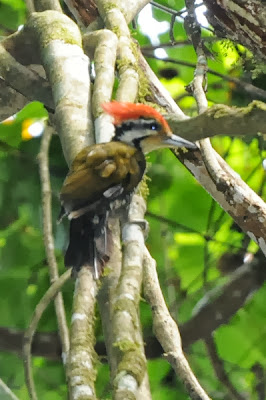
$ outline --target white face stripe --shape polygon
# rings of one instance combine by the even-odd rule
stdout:
[[[162,127],[160,122],[155,119],[149,119],[142,118],[135,120],[130,120],[122,122],[119,126],[116,127],[116,133],[115,137],[119,140],[128,144],[133,145],[135,141],[142,138],[154,136],[158,134],[158,133],[162,131]]]
[[[159,133],[155,130],[146,130],[148,129],[138,130],[137,129],[135,130],[125,131],[121,137],[121,141],[122,141],[129,144],[133,144],[134,140],[141,139],[139,138],[146,137],[156,135]]]

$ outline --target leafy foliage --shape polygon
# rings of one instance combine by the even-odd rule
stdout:
[[[45,122],[48,118],[48,113],[41,102],[33,102],[28,104],[20,111],[16,114],[6,119],[0,123],[0,141],[14,148],[16,148],[20,145],[23,140],[28,140],[32,138],[34,134],[34,130],[32,136],[30,133],[30,128],[32,128],[34,124],[38,123],[41,126],[38,126],[39,130],[36,134],[38,137],[42,132],[44,128]]]

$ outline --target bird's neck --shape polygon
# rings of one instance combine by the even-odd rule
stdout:
[[[141,141],[143,137],[139,135],[139,131],[135,131],[131,129],[133,128],[127,124],[122,124],[115,127],[115,134],[112,140],[112,141],[119,142],[123,143],[131,147],[133,147],[140,151],[142,151],[141,145]]]

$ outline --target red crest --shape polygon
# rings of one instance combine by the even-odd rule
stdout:
[[[165,132],[171,132],[169,125],[161,114],[149,105],[141,104],[140,103],[136,104],[127,102],[121,102],[113,101],[111,102],[102,104],[103,110],[109,114],[114,117],[114,125],[118,125],[127,120],[138,119],[142,117],[147,118],[152,118],[160,122]]]

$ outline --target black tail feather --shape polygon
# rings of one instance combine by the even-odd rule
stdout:
[[[69,244],[65,254],[65,266],[73,268],[72,274],[75,276],[82,266],[86,266],[92,269],[94,274],[95,279],[99,278],[105,264],[109,259],[109,250],[108,229],[106,225],[106,219],[102,218],[98,224],[93,223],[91,219],[88,215],[84,215],[76,219],[72,219],[70,222],[70,229]]]

